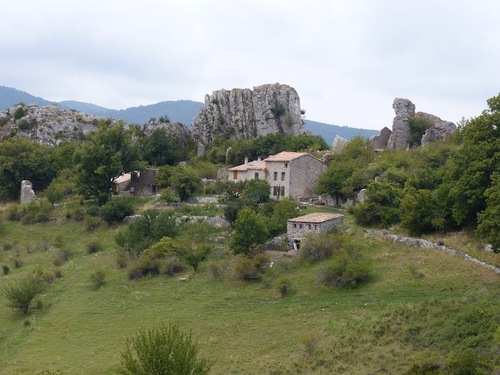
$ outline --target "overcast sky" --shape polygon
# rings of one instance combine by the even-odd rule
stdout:
[[[487,106],[486,99],[500,94],[500,0],[196,0],[17,0],[2,2],[0,29],[0,85],[12,87],[49,100],[77,100],[115,109],[151,104],[167,100],[188,99],[203,102],[205,95],[219,89],[250,88],[267,83],[288,84],[297,90],[307,119],[339,125],[376,129],[391,125],[394,114],[392,103],[395,97],[408,98],[414,102],[417,110],[433,114],[453,122],[479,115]]]

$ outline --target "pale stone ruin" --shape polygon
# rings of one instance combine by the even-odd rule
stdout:
[[[21,185],[20,200],[20,204],[29,203],[36,200],[37,198],[35,192],[34,192],[32,183],[28,180],[22,180]]]

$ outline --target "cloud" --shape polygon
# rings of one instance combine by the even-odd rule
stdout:
[[[184,99],[203,101],[204,95],[218,89],[242,88],[277,82],[288,84],[296,88],[307,117],[313,120],[345,125],[378,129],[391,125],[393,116],[392,103],[395,97],[405,97],[413,101],[419,110],[432,113],[451,121],[480,114],[488,98],[497,95],[500,79],[498,43],[500,39],[500,4],[493,0],[464,1],[352,0],[267,1],[191,0],[97,1],[19,0],[3,4],[3,21],[0,25],[2,56],[0,60],[0,84],[17,88],[51,100],[75,99],[117,109],[169,100]]]

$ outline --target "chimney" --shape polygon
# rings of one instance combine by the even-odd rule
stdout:
[[[244,163],[245,165],[248,164],[248,157],[245,157],[245,162]]]

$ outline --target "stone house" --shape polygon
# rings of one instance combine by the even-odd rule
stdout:
[[[330,213],[313,213],[305,215],[287,220],[287,237],[289,242],[293,244],[294,249],[298,249],[301,241],[306,235],[313,232],[317,233],[324,232],[329,232],[340,226],[343,222],[343,215]]]
[[[160,188],[158,187],[156,182],[158,171],[158,169],[146,169],[139,171],[135,171],[130,173],[126,173],[116,178],[113,182],[113,192],[120,195],[139,195],[141,196],[154,195],[160,192]]]
[[[298,199],[308,199],[314,196],[319,177],[323,172],[325,168],[324,163],[319,159],[306,152],[290,152],[284,151],[275,155],[271,155],[263,160],[258,159],[250,162],[246,159],[244,164],[227,169],[229,173],[228,179],[235,182],[258,178],[266,180],[271,185],[271,197],[275,199],[287,198]]]

